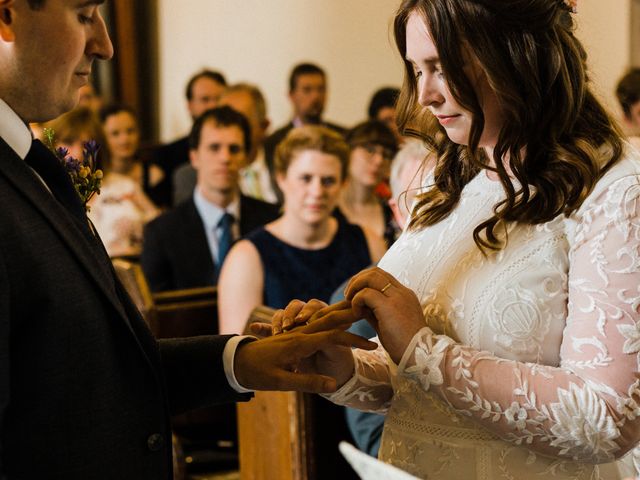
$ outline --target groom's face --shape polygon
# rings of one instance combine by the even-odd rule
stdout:
[[[104,0],[46,0],[41,8],[31,10],[26,0],[0,0],[3,34],[1,66],[7,76],[6,82],[11,85],[2,84],[1,94],[23,119],[30,121],[41,121],[53,118],[73,108],[77,104],[79,88],[88,83],[93,61],[97,58],[108,59],[113,55],[113,48],[98,6]],[[15,90],[7,95],[7,87]]]

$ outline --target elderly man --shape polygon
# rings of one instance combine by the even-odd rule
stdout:
[[[0,203],[0,361],[0,479],[171,479],[170,414],[214,403],[249,398],[245,389],[269,388],[326,391],[335,389],[335,379],[295,372],[300,360],[336,343],[357,344],[363,341],[338,330],[326,335],[299,333],[257,341],[240,337],[212,336],[156,342],[116,277],[102,245],[87,221],[84,207],[61,163],[39,141],[33,141],[26,123],[47,121],[74,107],[80,86],[87,84],[94,59],[109,59],[114,53],[99,8],[100,0],[0,0]]]

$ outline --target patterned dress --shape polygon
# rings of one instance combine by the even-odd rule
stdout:
[[[422,303],[426,325],[413,337],[398,366],[394,364],[381,346],[374,352],[355,351],[355,376],[329,398],[336,403],[387,414],[379,458],[425,479],[619,479],[614,462],[640,440],[640,313],[640,156],[632,149],[598,183],[581,207],[569,217],[560,216],[542,225],[509,224],[507,248],[484,257],[472,240],[472,229],[490,216],[493,206],[505,196],[500,183],[489,179],[483,171],[465,187],[459,205],[444,221],[420,231],[405,232],[380,262],[380,266],[414,291]]]
[[[143,227],[149,221],[156,217],[159,212],[137,183],[129,177],[118,173],[110,173],[104,179],[100,193],[91,200],[88,216],[94,224],[108,253],[111,257],[126,256],[137,256],[141,253]]]

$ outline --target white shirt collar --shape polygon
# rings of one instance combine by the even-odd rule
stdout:
[[[206,200],[197,186],[194,190],[194,202],[197,210],[204,223],[207,232],[213,232],[217,227],[222,217],[225,212],[232,214],[237,222],[239,219],[240,205],[239,196],[226,207],[226,210]]]
[[[30,130],[21,118],[0,98],[0,136],[16,153],[23,161],[31,147],[32,139],[32,135]]]

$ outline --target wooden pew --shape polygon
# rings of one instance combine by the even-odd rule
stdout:
[[[218,325],[217,300],[217,287],[205,287],[154,293],[152,297],[153,304],[152,313],[149,319],[149,325],[156,338],[170,338],[217,334],[219,330]]]
[[[145,320],[149,323],[149,317],[150,313],[153,309],[153,301],[152,294],[149,287],[141,267],[138,263],[118,258],[112,260],[113,267],[117,275],[121,282]]]
[[[172,427],[182,444],[188,469],[206,468],[218,470],[238,470],[237,426],[235,405],[227,404],[203,408],[172,417]],[[149,320],[149,325],[156,338],[171,338],[204,335],[213,335],[218,333],[217,290],[214,286],[182,290],[153,293],[153,306]]]
[[[315,478],[315,470],[312,439],[310,405],[308,396],[294,392],[256,392],[254,398],[249,403],[239,403],[237,407],[240,465],[241,480],[310,480]],[[250,324],[256,322],[270,323],[273,309],[261,306],[254,309],[246,325],[245,333],[250,333],[249,328]]]

